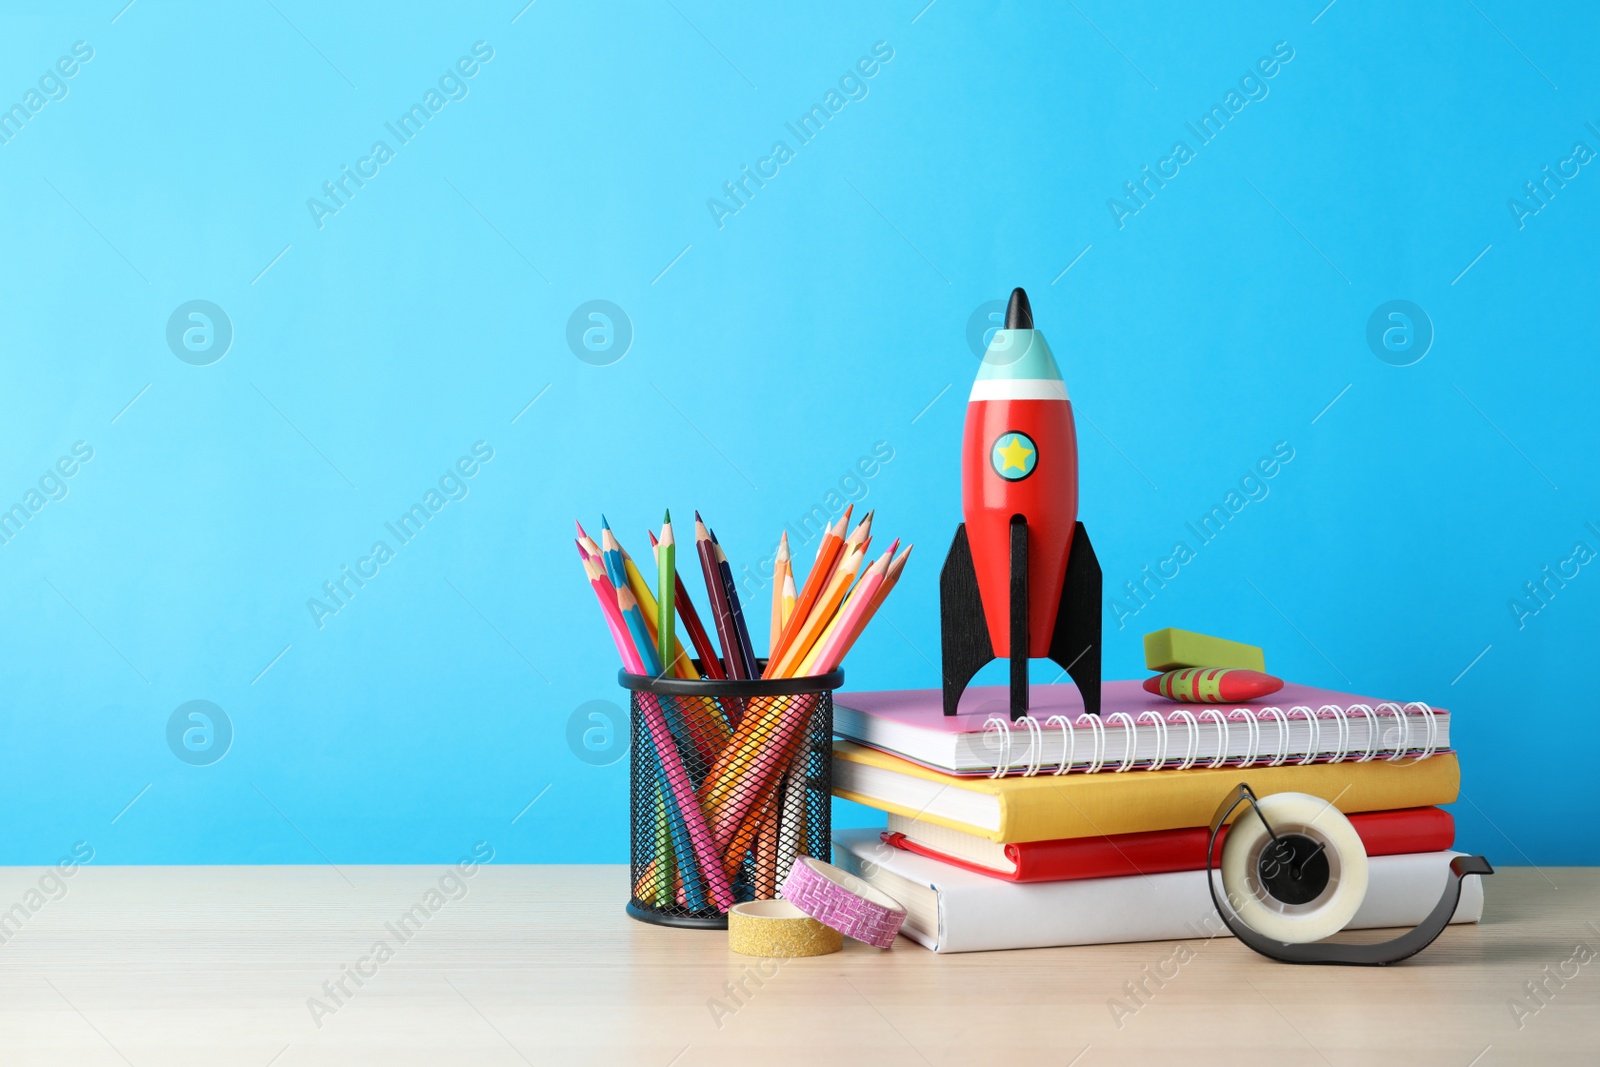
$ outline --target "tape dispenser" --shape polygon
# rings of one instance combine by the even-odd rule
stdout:
[[[1220,919],[1239,940],[1261,955],[1287,963],[1380,966],[1406,959],[1430,945],[1448,925],[1460,899],[1462,879],[1468,875],[1491,875],[1494,870],[1483,856],[1457,856],[1451,860],[1447,882],[1438,903],[1419,925],[1399,937],[1376,944],[1347,944],[1322,941],[1343,929],[1355,915],[1367,892],[1368,870],[1366,850],[1349,820],[1324,798],[1286,791],[1260,798],[1242,781],[1218,808],[1211,822],[1207,856],[1207,884]],[[1252,812],[1241,813],[1226,836],[1221,853],[1220,880],[1226,900],[1219,899],[1212,864],[1218,835],[1233,812],[1247,802]]]

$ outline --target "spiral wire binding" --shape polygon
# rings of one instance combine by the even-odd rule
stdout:
[[[1242,769],[1251,767],[1259,757],[1260,747],[1260,720],[1245,709],[1239,708],[1229,712],[1228,717],[1230,721],[1242,717],[1248,727],[1249,745],[1247,754],[1237,766]]]
[[[1226,760],[1231,738],[1231,730],[1226,716],[1219,710],[1215,708],[1206,708],[1200,712],[1199,717],[1203,719],[1209,717],[1213,718],[1218,726],[1219,740],[1217,755],[1206,766],[1213,769],[1222,765]]]
[[[1137,722],[1144,723],[1148,718],[1156,728],[1157,740],[1157,751],[1150,770],[1160,770],[1167,760],[1168,732],[1166,717],[1155,711],[1145,711],[1139,715]]]
[[[1113,725],[1121,724],[1123,728],[1125,748],[1122,763],[1114,769],[1114,773],[1123,773],[1130,769],[1134,760],[1134,742],[1136,735],[1136,725],[1132,716],[1125,712],[1116,712],[1108,716],[1109,723]]]
[[[1323,705],[1318,712],[1319,717],[1325,712],[1333,715],[1338,725],[1338,746],[1332,754],[1328,762],[1333,763],[1342,763],[1348,753],[1351,737],[1349,719],[1344,709],[1334,705]]]
[[[985,734],[991,729],[998,732],[1000,736],[999,742],[1000,754],[990,778],[995,779],[1002,777],[1009,768],[1011,763],[1010,756],[1012,733],[1009,722],[999,716],[990,716],[984,723]]]
[[[1071,726],[1066,716],[1058,714],[1049,717],[1046,721],[1046,725],[1059,724],[1063,737],[1063,758],[1052,773],[1053,777],[1065,774],[1075,760],[1076,754],[1076,732]]]
[[[1199,725],[1194,714],[1185,709],[1179,709],[1171,713],[1180,717],[1188,725],[1188,746],[1186,750],[1185,759],[1174,769],[1181,770],[1186,770],[1192,767],[1198,758],[1199,748]]]
[[[1358,757],[1357,762],[1367,762],[1376,757],[1380,726],[1376,714],[1370,706],[1364,703],[1358,703],[1350,706],[1346,711],[1346,716],[1351,711],[1358,710],[1362,712],[1368,723],[1368,746],[1366,751],[1362,756]]]
[[[1030,715],[1022,717],[1019,721],[1025,726],[1029,734],[1029,758],[1027,768],[1024,772],[1024,776],[1029,777],[1037,775],[1040,769],[1043,756],[1043,730],[1036,718]]]
[[[1139,726],[1150,725],[1155,734],[1155,753],[1145,766],[1145,770],[1190,769],[1199,762],[1201,732],[1207,723],[1217,729],[1217,754],[1201,765],[1212,770],[1231,762],[1241,770],[1258,764],[1277,768],[1294,758],[1294,764],[1368,762],[1382,755],[1386,761],[1428,758],[1440,751],[1438,713],[1428,704],[1418,701],[1401,704],[1381,702],[1376,709],[1364,703],[1353,703],[1347,708],[1325,703],[1314,711],[1308,706],[1247,708],[1237,707],[1227,711],[1208,706],[1195,713],[1186,708],[1141,712],[1137,717],[1118,711],[1103,718],[1083,712],[1074,719],[1058,712],[1042,722],[1030,714],[1012,722],[995,714],[984,721],[984,734],[994,733],[999,754],[989,778],[997,779],[1016,769],[1022,777],[1037,777],[1044,769],[1046,731],[1053,726],[1061,732],[1063,755],[1049,772],[1053,777],[1074,772],[1098,773],[1109,765],[1115,774],[1134,768]],[[1293,758],[1290,751],[1291,728],[1294,719],[1304,719],[1310,731],[1305,753]],[[1352,717],[1359,712],[1369,727],[1366,751],[1352,755]],[[1248,738],[1243,755],[1230,757],[1232,723],[1243,723]],[[1091,750],[1083,767],[1077,768],[1077,734],[1086,727],[1092,734]],[[1120,759],[1110,756],[1108,731],[1114,726],[1122,729],[1124,749]],[[1174,757],[1171,727],[1186,726],[1183,758]],[[1412,719],[1422,719],[1423,743],[1414,749],[1410,743]],[[1277,727],[1269,753],[1261,727],[1269,721]],[[1019,729],[1027,732],[1027,748],[1013,755],[1014,741]],[[1385,743],[1383,720],[1393,717],[1394,746]],[[1324,723],[1332,719],[1328,749],[1324,751]]]
[[[1390,709],[1396,720],[1396,742],[1393,752],[1385,759],[1389,762],[1395,762],[1403,758],[1406,753],[1406,744],[1409,734],[1409,727],[1400,704],[1390,701],[1379,703],[1376,710],[1381,717],[1385,709]]]

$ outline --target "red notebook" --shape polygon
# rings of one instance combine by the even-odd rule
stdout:
[[[979,836],[890,814],[890,828],[880,836],[892,846],[991,877],[1021,883],[1077,880],[1204,869],[1208,828],[1202,827],[999,845]],[[1455,828],[1451,814],[1434,806],[1352,814],[1348,816],[1370,856],[1445,851],[1453,845]],[[1218,838],[1214,863],[1220,862],[1220,851],[1227,829]]]

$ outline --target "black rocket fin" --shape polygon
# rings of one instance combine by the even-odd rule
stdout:
[[[940,599],[943,690],[944,715],[955,715],[960,697],[974,675],[994,657],[968,539],[963,524],[958,527],[940,574]]]
[[[1049,651],[1049,657],[1067,672],[1079,689],[1086,711],[1099,716],[1101,708],[1102,650],[1102,572],[1083,524],[1078,522],[1075,529]]]
[[[1014,721],[1029,713],[1029,689],[1028,666],[1031,643],[1029,639],[1029,580],[1028,529],[1026,519],[1021,515],[1013,515],[1010,521],[1009,551],[1010,555],[1010,616],[1009,620],[1010,672],[1009,706],[1010,718]]]

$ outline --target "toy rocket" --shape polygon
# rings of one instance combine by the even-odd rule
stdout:
[[[1100,610],[1101,571],[1082,524],[1077,522],[1078,464],[1074,419],[1066,385],[1044,336],[1034,328],[1028,297],[1020,287],[1012,292],[1003,328],[993,335],[969,397],[962,448],[963,525],[959,527],[941,573],[941,626],[945,715],[953,715],[970,678],[988,661],[1005,657],[1011,664],[1010,712],[1013,719],[1028,713],[1027,659],[1052,658],[1075,681],[1088,712],[1099,714],[1101,657]]]

